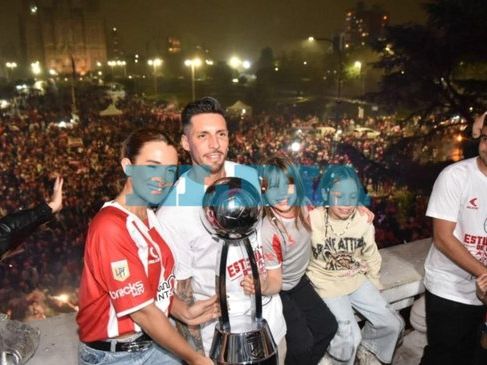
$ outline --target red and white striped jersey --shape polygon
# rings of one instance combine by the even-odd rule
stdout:
[[[84,266],[80,284],[79,301],[80,310],[77,316],[80,340],[84,342],[103,340],[129,333],[141,331],[140,327],[131,319],[130,314],[154,302],[157,307],[167,315],[172,300],[174,285],[174,260],[171,250],[160,234],[159,224],[152,210],[148,210],[148,220],[146,224],[114,201],[105,204],[94,218],[90,225],[86,242],[84,257]]]

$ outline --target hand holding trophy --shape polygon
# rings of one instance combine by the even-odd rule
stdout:
[[[255,187],[249,181],[233,177],[220,179],[208,188],[204,197],[201,218],[205,227],[219,242],[223,242],[216,280],[217,293],[220,302],[221,316],[215,330],[210,356],[217,364],[278,364],[277,348],[266,320],[262,316],[262,299],[258,269],[249,237],[255,233],[261,218],[262,206],[260,195]],[[255,294],[254,313],[246,315],[238,321],[238,326],[230,322],[227,295],[227,259],[229,248],[233,246],[244,246],[254,282]]]

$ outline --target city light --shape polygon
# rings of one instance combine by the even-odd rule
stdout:
[[[235,56],[231,57],[228,63],[230,67],[235,68],[235,69],[239,67],[241,67],[240,66],[242,62],[239,57]]]
[[[153,58],[155,59],[150,59],[147,61],[148,65],[153,67],[154,69],[154,70],[162,65],[162,59],[158,58]]]
[[[354,62],[353,67],[358,74],[360,74],[360,73],[362,69],[362,62],[357,60],[357,61]]]
[[[291,151],[294,152],[299,152],[301,148],[301,144],[298,142],[296,141],[292,143],[290,147],[291,147]]]
[[[107,65],[112,69],[112,73],[114,68],[115,67],[122,67],[123,69],[124,76],[126,76],[126,61],[122,60],[109,60],[108,62],[107,60]]]
[[[229,59],[228,64],[231,68],[233,68],[239,70],[243,69],[247,70],[250,69],[251,65],[251,62],[248,60],[243,60],[241,59],[237,56],[233,56]]]
[[[309,36],[308,39],[309,42],[312,42],[316,39],[312,36]]]
[[[192,96],[192,100],[195,100],[196,96],[195,85],[195,68],[199,68],[202,64],[202,60],[200,58],[196,57],[192,59],[186,59],[184,62],[185,66],[190,67],[191,69],[191,76]]]
[[[202,64],[202,62],[200,58],[196,57],[192,59],[186,59],[184,62],[185,66],[190,67],[200,67]]]
[[[33,74],[36,75],[37,75],[41,74],[42,70],[39,61],[34,61],[36,62],[31,63],[31,69]]]
[[[158,90],[157,79],[157,69],[162,65],[163,61],[163,60],[158,57],[154,58],[147,61],[147,64],[153,68],[154,91],[154,94],[157,94]],[[137,55],[136,55],[137,57],[139,56]]]

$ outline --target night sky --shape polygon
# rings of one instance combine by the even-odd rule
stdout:
[[[271,46],[277,55],[283,49],[298,46],[300,41],[309,35],[320,36],[327,36],[343,27],[345,10],[356,5],[356,0],[166,0],[100,0],[100,7],[108,27],[116,26],[119,30],[123,47],[129,52],[139,52],[144,53],[147,43],[172,35],[181,39],[184,45],[200,45],[211,50],[214,59],[225,59],[232,53],[236,53],[242,57],[256,59],[264,46]],[[18,48],[18,16],[21,0],[0,0],[0,52],[10,53],[12,48]],[[423,21],[424,15],[420,4],[425,0],[379,0],[366,2],[368,4],[378,3],[390,13],[392,24],[410,21]],[[1,60],[6,55],[0,55]]]

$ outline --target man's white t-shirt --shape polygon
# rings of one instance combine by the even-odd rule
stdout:
[[[192,287],[194,296],[196,300],[206,299],[215,294],[216,274],[219,269],[219,260],[222,244],[211,236],[204,227],[201,221],[201,202],[206,188],[189,177],[185,172],[179,179],[164,204],[157,212],[157,217],[160,223],[164,239],[170,246],[176,258],[176,264],[175,275],[177,280],[192,278]],[[232,326],[242,314],[251,314],[251,298],[245,295],[240,284],[244,275],[250,273],[250,269],[243,246],[230,246],[227,261],[227,291],[230,321]],[[286,327],[282,311],[282,304],[279,295],[263,296],[263,316],[267,321],[274,339],[278,343],[283,339],[286,333]],[[250,167],[225,161],[225,171],[227,177],[237,176],[247,180],[260,190],[256,171]],[[205,353],[209,353],[214,333],[214,328],[217,321],[215,320],[200,326]],[[260,230],[255,234],[250,239],[260,271],[265,271],[260,234]]]
[[[445,220],[456,223],[453,234],[478,261],[487,266],[487,177],[479,170],[476,157],[458,162],[447,167],[441,172],[436,181],[430,198],[426,215],[430,217]],[[425,287],[433,294],[456,302],[473,305],[482,305],[475,293],[475,277],[461,268],[436,248],[433,243],[426,259],[425,266]]]

